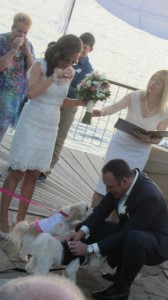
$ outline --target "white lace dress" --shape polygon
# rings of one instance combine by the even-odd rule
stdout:
[[[70,82],[69,83],[69,79],[64,79],[61,85],[57,85],[53,82],[48,89],[41,95],[32,100],[28,100],[23,109],[18,122],[11,147],[9,155],[9,161],[8,165],[13,169],[19,169],[23,171],[28,170],[38,170],[44,172],[50,169],[50,165],[52,158],[54,147],[58,129],[58,125],[60,114],[60,106],[65,98],[67,94]],[[35,61],[35,63],[39,63],[41,67],[42,72],[42,76],[41,80],[44,81],[47,77],[46,78],[47,64],[45,59],[40,59]],[[31,74],[31,68],[30,71]]]
[[[110,159],[124,159],[128,163],[131,168],[138,168],[142,171],[144,168],[149,156],[151,150],[152,144],[146,144],[142,142],[138,139],[134,137],[119,130],[116,130],[115,134],[113,135],[112,139],[109,144],[104,160],[104,166]],[[140,101],[143,91],[136,91],[132,93],[131,101],[126,118],[127,121],[147,130],[147,131],[151,130],[152,131],[156,129],[159,123],[163,120],[167,118],[168,114],[158,114],[154,116],[145,118],[142,115],[140,105]],[[102,179],[102,175],[100,175],[96,190],[99,194],[106,195],[106,188],[104,184]]]

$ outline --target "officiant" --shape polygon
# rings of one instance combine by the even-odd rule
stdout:
[[[100,110],[94,110],[92,115],[96,117],[101,116],[111,115],[123,109],[128,109],[126,117],[126,121],[138,126],[148,131],[165,131],[168,126],[168,70],[161,70],[152,75],[147,85],[146,91],[138,90],[130,93],[117,102]],[[108,148],[104,161],[105,165],[109,160],[117,158],[123,159],[133,168],[137,167],[142,171],[146,164],[151,150],[152,144],[159,144],[161,138],[157,138],[144,134],[138,130],[134,136],[117,129],[110,142]],[[103,182],[101,173],[100,175],[98,183],[92,199],[92,206],[95,207],[100,203],[106,193],[106,188]]]

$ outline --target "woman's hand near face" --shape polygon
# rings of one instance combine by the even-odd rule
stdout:
[[[12,48],[16,51],[18,51],[21,46],[22,46],[24,42],[24,38],[22,37],[16,37],[13,42],[12,44]]]
[[[72,68],[70,67],[64,70],[57,68],[54,69],[54,75],[59,79],[67,79],[72,80],[72,79],[74,75],[73,74]]]

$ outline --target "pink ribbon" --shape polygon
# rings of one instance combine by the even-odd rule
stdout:
[[[35,206],[39,207],[44,208],[50,211],[55,212],[55,210],[47,207],[43,205],[37,203],[33,201],[27,199],[19,195],[14,193],[2,188],[0,188],[0,192],[16,198],[27,203],[29,203]]]

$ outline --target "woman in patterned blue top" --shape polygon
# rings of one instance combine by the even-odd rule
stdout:
[[[34,56],[33,47],[27,38],[27,34],[32,24],[31,18],[27,14],[23,13],[17,13],[14,17],[11,32],[0,34],[0,142],[1,142],[9,126],[15,127],[17,123],[19,115],[19,111],[22,100],[25,93],[27,82],[26,77],[26,73],[27,69],[31,66],[34,60]]]

